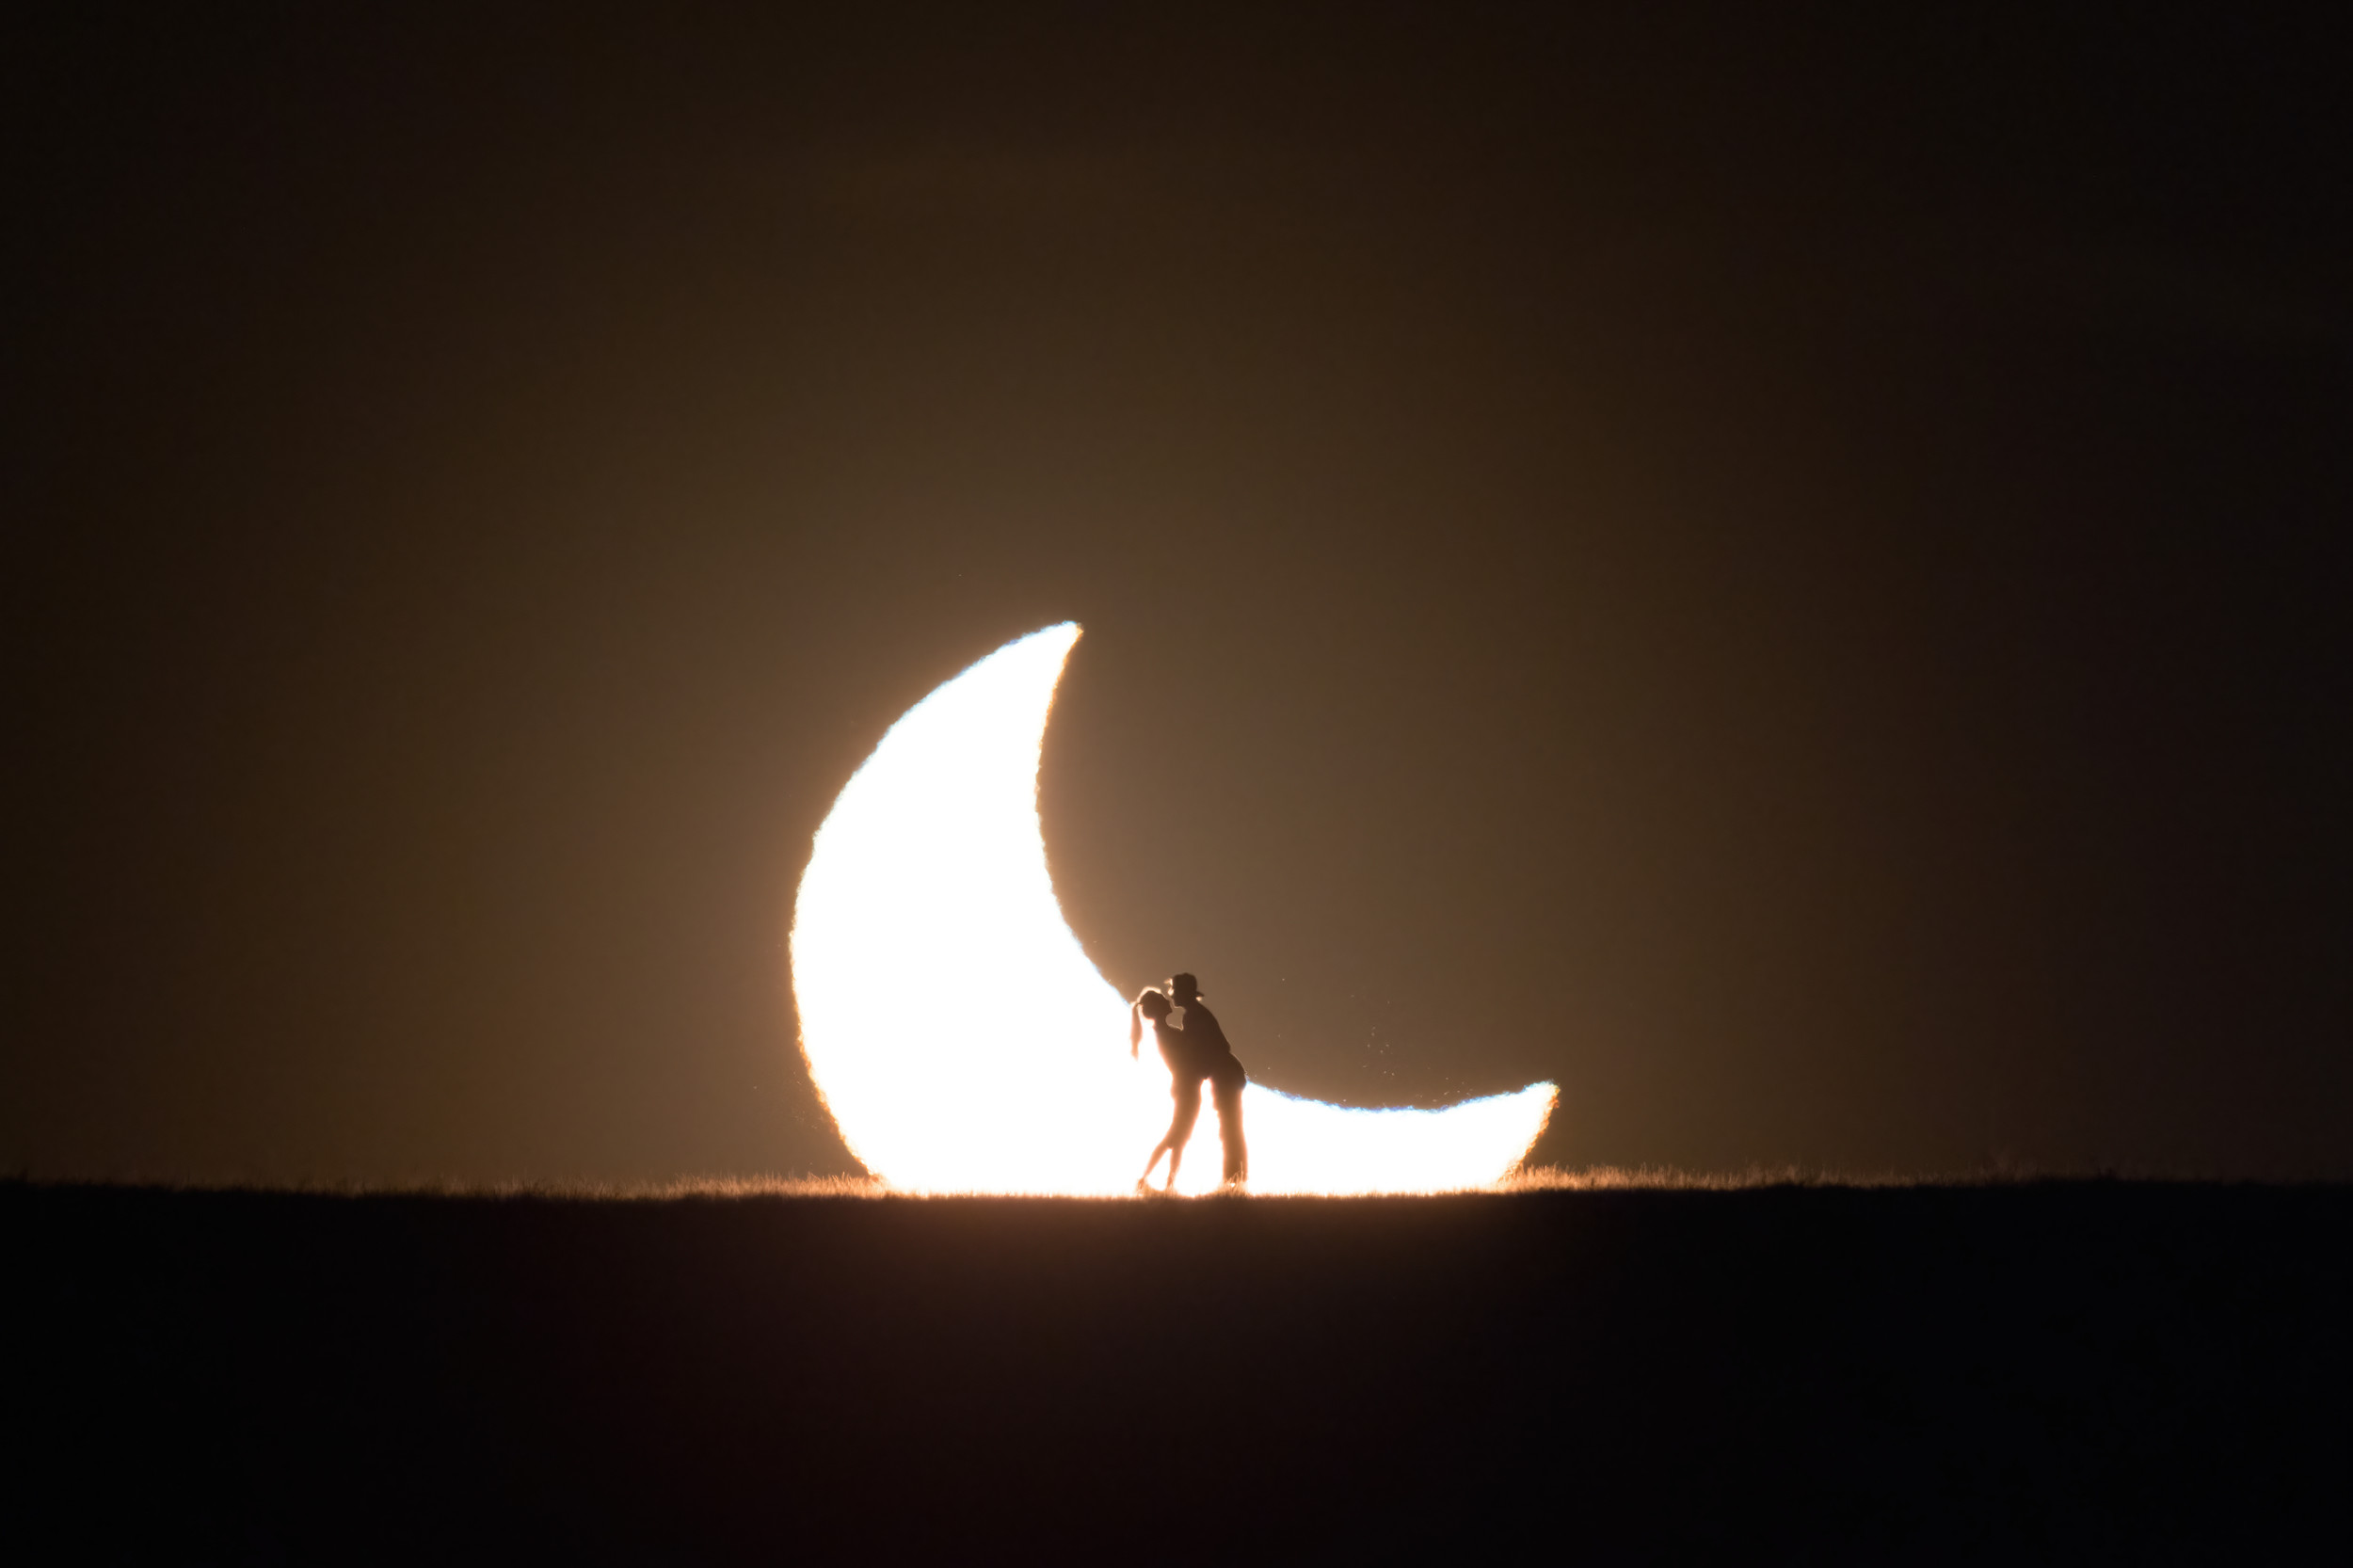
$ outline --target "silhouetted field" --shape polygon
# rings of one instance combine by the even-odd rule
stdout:
[[[12,1284],[17,1530],[59,1544],[44,1560],[759,1561],[1447,1560],[1462,1552],[1518,1560],[2347,1560],[2353,1189],[2078,1181],[1984,1186],[1551,1192],[1420,1199],[1144,1202],[753,1196],[648,1201],[282,1194],[0,1186]]]

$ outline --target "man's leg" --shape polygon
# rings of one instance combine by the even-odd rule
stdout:
[[[1214,1078],[1213,1085],[1224,1155],[1224,1180],[1230,1184],[1246,1180],[1248,1160],[1242,1124],[1242,1095],[1247,1080],[1239,1064],[1230,1060]]]

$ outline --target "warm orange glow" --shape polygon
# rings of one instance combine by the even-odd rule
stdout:
[[[903,1190],[1088,1193],[1127,1192],[1168,1119],[1168,1076],[1152,1051],[1128,1058],[1126,1001],[1098,975],[1064,919],[1048,876],[1036,803],[1038,758],[1056,683],[1080,628],[1068,622],[1015,641],[941,686],[899,720],[844,790],[819,833],[797,895],[791,960],[805,1051],[813,1079],[851,1149],[876,1175]],[[1256,1192],[1417,1192],[1481,1186],[1502,1176],[1530,1147],[1557,1099],[1551,1084],[1436,1111],[1354,1110],[1292,1097],[1253,1084],[1244,1099]],[[1206,1104],[1178,1190],[1203,1192],[1217,1182],[1217,1117]]]

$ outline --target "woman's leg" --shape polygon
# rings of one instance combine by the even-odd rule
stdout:
[[[1199,1103],[1197,1084],[1192,1091],[1190,1111],[1187,1106],[1187,1086],[1179,1080],[1172,1083],[1172,1097],[1175,1103],[1169,1129],[1153,1150],[1144,1172],[1139,1179],[1139,1185],[1148,1185],[1153,1171],[1163,1153],[1173,1154],[1170,1179],[1174,1179],[1176,1165],[1198,1112]]]
[[[1159,1042],[1160,1054],[1171,1076],[1171,1091],[1176,1106],[1168,1131],[1155,1147],[1138,1182],[1139,1187],[1148,1187],[1153,1171],[1162,1154],[1179,1150],[1190,1132],[1190,1121],[1184,1112],[1185,1075],[1183,1063],[1168,1039],[1164,1036]],[[1171,1177],[1175,1175],[1173,1160]]]
[[[1162,1144],[1169,1153],[1170,1160],[1164,1190],[1173,1190],[1184,1152],[1199,1112],[1201,1101],[1200,1080],[1195,1079],[1178,1079],[1172,1089],[1175,1104],[1171,1125]]]

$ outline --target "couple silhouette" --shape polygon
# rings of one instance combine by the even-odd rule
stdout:
[[[1182,1157],[1200,1112],[1203,1081],[1209,1084],[1218,1116],[1224,1153],[1223,1185],[1231,1190],[1247,1180],[1247,1152],[1242,1131],[1241,1096],[1247,1078],[1214,1016],[1202,1002],[1195,976],[1180,972],[1166,982],[1166,990],[1146,987],[1131,1005],[1130,1057],[1137,1055],[1144,1025],[1149,1023],[1160,1053],[1171,1071],[1174,1110],[1168,1131],[1154,1149],[1137,1187],[1148,1192],[1151,1176],[1164,1152],[1169,1158],[1163,1192],[1174,1189]]]

